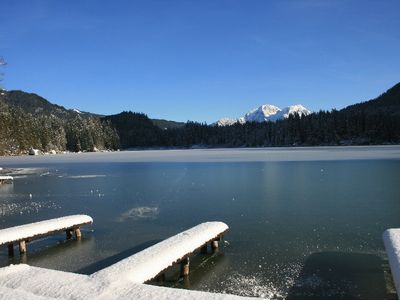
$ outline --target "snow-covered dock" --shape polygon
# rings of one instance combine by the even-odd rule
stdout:
[[[13,177],[11,176],[0,176],[0,184],[8,184],[13,183]]]
[[[72,215],[59,218],[32,223],[13,227],[0,230],[0,245],[8,244],[9,255],[13,255],[14,243],[18,243],[19,245],[20,253],[26,253],[26,241],[29,241],[33,239],[61,231],[65,231],[69,239],[74,232],[77,239],[81,238],[80,226],[94,223],[93,220],[90,216],[84,215]]]
[[[390,229],[386,230],[383,234],[383,238],[385,247],[388,257],[391,271],[397,292],[400,296],[400,227],[395,229]]]
[[[227,225],[221,222],[206,222],[178,234],[91,275],[84,275],[52,270],[21,264],[0,268],[0,298],[15,299],[126,299],[158,299],[162,300],[191,299],[195,300],[199,299],[222,300],[228,299],[237,300],[250,298],[231,295],[170,288],[148,285],[143,283],[153,278],[175,263],[182,263],[187,266],[189,255],[198,249],[204,250],[209,242],[215,250],[223,233],[228,229]]]
[[[117,277],[123,277],[132,282],[143,283],[152,279],[163,272],[169,267],[177,263],[181,263],[181,271],[182,275],[188,275],[189,271],[189,255],[198,249],[205,251],[205,246],[210,242],[212,248],[218,248],[218,242],[224,233],[228,230],[228,226],[222,222],[205,222],[158,243],[144,250],[93,274],[93,278],[98,278],[102,281],[112,282]]]

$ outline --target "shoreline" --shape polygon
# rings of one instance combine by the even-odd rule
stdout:
[[[400,145],[380,145],[378,146],[324,146],[302,147],[274,147],[252,148],[209,148],[205,149],[201,148],[191,149],[165,149],[129,150],[106,152],[99,152],[65,153],[57,155],[13,156],[4,156],[0,157],[0,167],[5,167],[8,165],[66,163],[100,163],[104,162],[129,163],[163,163],[191,163],[200,162],[207,163],[230,162],[264,162],[295,161],[324,161],[347,160],[361,160],[400,159]]]

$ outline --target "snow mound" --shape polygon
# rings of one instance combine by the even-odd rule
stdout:
[[[214,300],[226,300],[255,299],[231,295],[196,291],[154,286],[125,281],[117,276],[111,284],[91,278],[90,276],[59,271],[19,264],[20,265],[11,265],[0,269],[0,299],[38,299],[42,300],[55,299],[74,299],[78,300],[97,299],[101,300],[120,299],[149,300],[147,299],[170,300],[182,299],[195,300],[207,299]]]

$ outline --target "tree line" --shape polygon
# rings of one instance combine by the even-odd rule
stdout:
[[[183,126],[177,123],[167,129],[166,123],[155,122],[142,113],[126,112],[110,116],[99,116],[87,113],[81,114],[50,103],[39,96],[18,91],[6,92],[2,89],[0,96],[0,155],[26,153],[31,147],[45,151],[92,151],[106,149],[148,148],[153,147],[178,147],[182,148],[199,147],[254,147],[340,145],[400,144],[400,83],[376,99],[350,106],[341,110],[322,111],[305,116],[292,115],[287,119],[274,122],[235,124],[227,127],[187,121]]]

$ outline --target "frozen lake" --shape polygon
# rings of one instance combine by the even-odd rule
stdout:
[[[84,239],[80,242],[64,240],[64,235],[57,235],[28,244],[28,254],[20,260],[33,265],[75,272],[91,273],[161,240],[204,221],[219,220],[227,223],[230,227],[224,246],[218,254],[196,257],[192,263],[190,282],[177,281],[174,269],[170,272],[165,285],[245,295],[307,300],[309,295],[351,297],[363,299],[384,299],[388,291],[392,289],[381,236],[384,230],[391,227],[400,227],[400,146],[380,146],[376,147],[337,147],[136,151],[28,157],[0,157],[0,168],[14,168],[15,184],[0,186],[0,228],[69,214],[84,213],[94,217],[94,225],[83,230]],[[0,266],[20,262],[19,256],[9,260],[6,248],[0,248]]]

